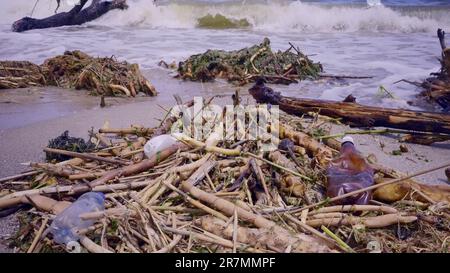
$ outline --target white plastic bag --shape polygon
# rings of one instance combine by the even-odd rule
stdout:
[[[178,140],[170,135],[162,135],[155,137],[150,140],[145,144],[144,148],[144,152],[147,158],[150,158],[160,152],[172,146],[173,145],[178,143]]]

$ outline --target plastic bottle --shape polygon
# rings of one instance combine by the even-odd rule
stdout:
[[[55,217],[50,227],[50,231],[53,235],[54,241],[59,244],[66,244],[81,239],[77,232],[79,230],[87,228],[94,224],[95,220],[81,220],[80,215],[85,213],[98,211],[99,210],[104,210],[104,203],[105,197],[103,193],[99,192],[88,192],[79,197],[78,200],[73,203]]]
[[[144,146],[144,153],[148,159],[149,158],[150,158],[159,152],[160,152],[168,148],[177,143],[179,143],[177,139],[170,135],[161,135],[153,138],[148,141]]]
[[[365,188],[374,184],[374,171],[356,149],[352,138],[347,136],[343,138],[343,142],[341,146],[340,156],[332,161],[327,170],[327,178],[328,182],[327,189],[327,196],[331,198],[363,188]],[[367,191],[355,196],[351,196],[335,202],[337,204],[361,204],[359,205],[368,204],[371,198],[371,192]]]

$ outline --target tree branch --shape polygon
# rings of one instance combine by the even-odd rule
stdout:
[[[15,22],[12,26],[12,31],[17,32],[21,32],[34,29],[39,29],[56,27],[74,25],[80,25],[90,21],[92,21],[100,17],[111,10],[116,9],[125,10],[128,6],[125,0],[104,1],[94,0],[89,7],[83,9],[83,8],[89,0],[81,0],[79,4],[67,12],[62,12],[46,18],[40,19],[36,19],[28,17],[25,17]]]
[[[445,33],[442,29],[438,29],[438,33],[437,31],[438,37],[443,51],[444,50],[446,49],[445,37]]]
[[[87,0],[81,0],[79,4],[75,5],[76,6],[69,11],[70,14],[74,15],[80,12],[86,4],[89,1]]]

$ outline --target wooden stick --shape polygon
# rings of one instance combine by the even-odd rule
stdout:
[[[272,198],[268,190],[265,180],[264,176],[261,169],[254,159],[251,159],[249,162],[254,172],[256,177],[259,181],[263,187],[264,191],[267,196],[268,204],[270,206],[272,206]]]
[[[58,166],[54,164],[48,163],[39,163],[31,162],[30,165],[31,168],[42,170],[48,173],[49,174],[63,177],[68,178],[72,173],[73,172],[69,170],[63,166]]]
[[[142,188],[155,183],[154,179],[148,181],[134,182],[109,185],[105,185],[97,186],[91,189],[88,185],[68,186],[59,186],[49,187],[37,189],[28,190],[17,192],[12,193],[0,199],[0,209],[4,208],[3,203],[7,200],[28,195],[47,195],[59,193],[63,193],[66,195],[73,195],[90,191],[103,192],[108,192],[122,190],[128,190]]]
[[[336,235],[326,227],[322,225],[321,228],[326,234],[336,241],[336,242],[343,250],[347,252],[353,253],[356,252]]]
[[[177,234],[183,235],[186,236],[192,236],[193,238],[208,242],[209,243],[216,244],[229,248],[233,248],[233,244],[234,243],[229,240],[224,239],[220,240],[214,239],[206,235],[195,232],[184,230],[167,227],[163,227],[163,230]]]
[[[145,135],[153,133],[155,129],[151,128],[145,128],[133,127],[131,128],[116,128],[118,129],[110,128],[103,128],[99,129],[99,133],[103,133],[120,134],[128,134]]]
[[[175,247],[182,238],[182,236],[178,235],[173,237],[175,238],[166,246],[162,248],[157,251],[153,252],[154,253],[166,253],[170,251],[171,249]]]
[[[198,214],[203,212],[203,210],[198,209],[188,208],[176,206],[150,206],[151,208],[152,209],[156,211],[169,211],[185,213],[194,214]]]
[[[172,190],[176,192],[182,196],[190,203],[194,206],[216,217],[225,221],[229,220],[228,219],[228,217],[217,211],[213,209],[190,197],[185,193],[178,189],[172,185],[167,183],[168,184],[163,184]]]
[[[335,243],[328,238],[321,233],[315,229],[310,226],[307,225],[307,224],[300,221],[298,219],[287,213],[283,215],[288,219],[297,225],[302,229],[305,231],[309,232],[314,235],[324,240],[329,243],[333,244]]]
[[[111,253],[113,252],[100,246],[95,243],[87,237],[86,236],[82,236],[80,240],[81,243],[89,252],[94,253]]]
[[[100,161],[100,162],[104,162],[117,165],[128,165],[128,163],[126,162],[113,159],[109,158],[102,157],[87,153],[81,153],[68,151],[50,148],[44,148],[44,151],[50,153],[54,153],[84,159]]]
[[[185,135],[172,135],[180,141],[185,143],[190,146],[198,148],[201,148],[208,152],[215,153],[217,153],[230,156],[237,156],[241,154],[241,150],[237,148],[235,149],[228,149],[217,147],[214,145],[209,145],[206,143],[196,140]]]
[[[48,218],[46,217],[45,217],[42,222],[41,226],[36,235],[31,245],[27,251],[27,253],[32,253],[36,246],[39,241],[40,241],[42,234],[43,233],[48,222]]]
[[[365,211],[375,211],[387,213],[398,213],[398,210],[392,207],[385,206],[367,205],[340,205],[336,206],[333,206],[320,208],[309,213],[311,215],[322,213],[339,212],[346,212]]]
[[[101,171],[99,172],[91,172],[81,173],[69,175],[68,179],[70,180],[74,180],[91,179],[96,179],[106,174],[106,171]]]
[[[40,172],[41,171],[31,171],[20,174],[14,175],[2,178],[0,178],[0,183],[5,182],[11,180],[13,180],[24,177],[34,175]]]
[[[310,218],[316,219],[333,218],[343,218],[347,215],[345,213],[339,212],[330,212],[328,213],[321,213],[315,214],[310,216]]]
[[[413,222],[417,220],[417,216],[404,216],[397,214],[388,214],[384,215],[371,217],[358,217],[349,215],[343,218],[323,218],[308,220],[307,224],[312,227],[319,227],[323,225],[330,226],[351,225],[362,224],[368,228],[380,228],[399,223],[409,223]]]
[[[285,171],[290,173],[294,175],[302,178],[308,181],[312,181],[312,179],[299,173],[284,167],[272,162],[261,157],[256,155],[249,152],[245,152],[244,154],[250,156],[254,158],[262,161],[268,164]]]
[[[237,240],[238,228],[238,217],[237,210],[235,210],[234,212],[233,221],[234,219],[233,228],[233,232],[232,236],[233,242],[233,253],[236,253]]]
[[[375,78],[372,76],[358,76],[340,75],[334,75],[324,74],[320,74],[319,77],[321,78],[325,78],[342,79],[368,79]]]

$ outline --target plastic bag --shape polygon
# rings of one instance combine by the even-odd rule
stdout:
[[[144,152],[147,158],[150,158],[157,154],[157,153],[162,151],[180,142],[177,139],[170,135],[161,135],[153,138],[147,142],[144,146]]]

